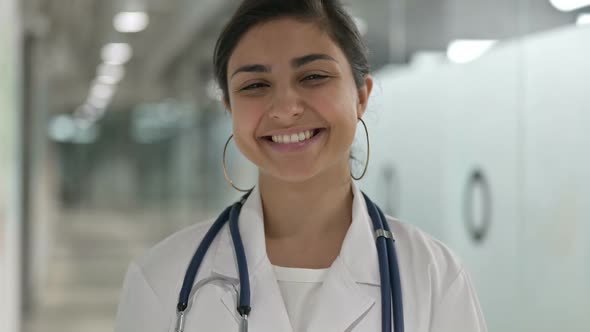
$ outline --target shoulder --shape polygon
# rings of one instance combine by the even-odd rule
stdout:
[[[447,245],[415,226],[388,216],[387,219],[396,239],[402,286],[404,290],[404,305],[409,308],[408,315],[415,318],[414,321],[429,321],[429,331],[436,327],[436,331],[470,331],[487,332],[486,324],[477,295],[469,274],[464,267],[460,259]]]
[[[162,302],[166,303],[172,301],[176,301],[177,292],[175,291],[180,288],[187,267],[197,247],[215,220],[212,219],[194,224],[176,232],[159,242],[133,261],[131,264],[137,271]],[[208,254],[201,267],[200,271],[206,270],[208,263]],[[172,293],[174,298],[169,298]],[[212,247],[216,245],[214,241]]]
[[[136,259],[136,263],[148,271],[154,268],[161,268],[163,264],[171,264],[180,257],[184,253],[188,251],[192,255],[191,249],[195,249],[211,226],[214,220],[208,220],[196,223],[175,232],[159,242],[149,249]]]
[[[131,262],[128,268],[120,295],[120,299],[115,326],[115,331],[146,331],[165,330],[169,319],[174,316],[179,293],[188,263],[201,240],[214,220],[209,220],[185,228],[169,236],[148,250],[143,254]],[[206,255],[201,271],[206,269],[207,257]]]
[[[446,288],[462,273],[463,267],[462,261],[456,253],[445,244],[431,235],[419,228],[406,222],[402,221],[390,216],[386,216],[387,220],[394,235],[396,248],[398,252],[399,260],[406,263],[402,265],[409,267],[415,275],[427,275],[436,288]]]

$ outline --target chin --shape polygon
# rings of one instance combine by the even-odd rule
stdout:
[[[291,183],[293,184],[298,183],[302,183],[307,181],[315,177],[318,173],[310,170],[306,171],[302,171],[301,169],[294,170],[296,169],[287,170],[284,169],[268,173],[265,174],[279,181]]]

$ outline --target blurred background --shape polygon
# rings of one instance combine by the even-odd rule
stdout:
[[[0,0],[0,330],[5,332],[112,331],[123,276],[130,261],[172,232],[215,215],[239,195],[225,183],[221,166],[222,148],[231,131],[231,119],[223,110],[212,74],[212,50],[219,31],[239,2],[232,0]],[[371,49],[370,62],[377,81],[366,118],[371,138],[371,160],[367,175],[358,184],[389,213],[424,229],[459,253],[473,277],[490,331],[589,331],[590,321],[590,25],[590,0],[347,0],[347,5]],[[228,153],[229,170],[234,181],[244,187],[256,182],[256,170],[232,145]],[[354,148],[364,163],[365,143],[360,130]]]

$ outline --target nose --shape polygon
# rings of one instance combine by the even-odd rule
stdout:
[[[273,102],[269,111],[269,115],[272,119],[288,123],[289,122],[297,119],[303,114],[304,108],[301,97],[299,95],[292,87],[284,87],[282,88],[277,88],[276,91]]]

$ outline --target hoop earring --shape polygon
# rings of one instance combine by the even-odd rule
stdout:
[[[365,123],[362,119],[363,118],[358,118],[358,119],[362,124],[365,130],[366,135],[367,147],[367,154],[365,166],[362,173],[358,178],[353,175],[351,170],[351,177],[355,180],[359,180],[363,178],[367,170],[369,162],[370,154],[370,147],[368,131],[367,127]]]
[[[224,176],[227,182],[235,189],[241,192],[247,192],[251,191],[254,187],[253,187],[249,189],[243,189],[236,186],[230,178],[227,171],[226,164],[226,153],[227,147],[230,141],[233,137],[233,134],[231,134],[227,141],[226,141],[223,152],[222,164],[223,166]]]

